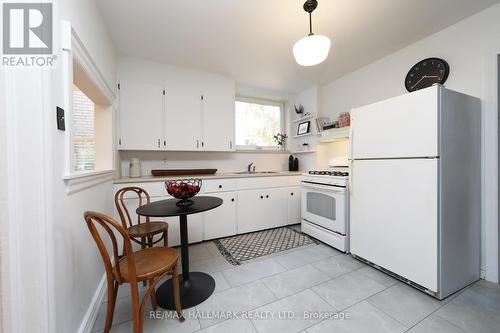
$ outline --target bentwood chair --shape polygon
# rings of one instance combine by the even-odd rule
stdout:
[[[178,254],[174,249],[166,247],[155,247],[143,249],[135,252],[132,249],[132,243],[129,235],[125,229],[113,219],[103,214],[95,212],[85,212],[84,217],[91,234],[96,243],[102,258],[106,273],[108,301],[104,333],[108,333],[112,325],[114,310],[119,286],[129,282],[131,289],[133,333],[143,333],[144,307],[149,296],[155,310],[157,306],[155,288],[160,279],[168,275],[172,276],[173,289],[175,306],[179,320],[183,321],[184,319],[181,309],[179,289],[178,266],[177,268]],[[146,281],[150,284],[140,303],[137,283]],[[122,256],[118,257],[118,243],[115,235],[116,231],[123,239],[124,247]],[[100,234],[107,234],[112,246],[110,254]],[[97,230],[98,224],[105,232]]]
[[[131,240],[141,245],[141,249],[152,246],[163,240],[164,246],[168,246],[168,223],[159,221],[150,221],[149,217],[143,217],[143,221],[141,221],[141,216],[137,214],[137,222],[135,225],[126,204],[126,200],[132,200],[127,194],[130,193],[137,198],[138,207],[150,203],[150,196],[147,191],[139,187],[126,187],[117,191],[115,195],[115,204],[123,226],[127,231],[131,238]],[[160,239],[154,240],[155,235],[160,235]]]

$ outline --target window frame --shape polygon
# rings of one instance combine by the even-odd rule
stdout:
[[[67,193],[70,194],[106,181],[113,179],[115,171],[114,130],[114,123],[111,118],[111,138],[109,156],[111,163],[103,167],[96,167],[95,170],[79,171],[74,170],[75,163],[73,145],[73,86],[74,82],[73,75],[73,67],[76,63],[85,74],[92,84],[99,96],[99,101],[92,100],[96,108],[108,108],[112,119],[116,111],[115,102],[117,98],[116,92],[109,86],[100,70],[98,68],[81,40],[71,25],[68,21],[62,21],[62,32],[61,45],[63,50],[61,60],[63,83],[63,94],[64,98],[62,106],[65,111],[65,119],[66,129],[63,134],[65,150],[65,170],[62,176],[67,188]]]
[[[285,103],[280,101],[252,97],[240,96],[236,96],[235,102],[243,102],[257,104],[273,106],[278,106],[280,109],[280,133],[285,133]],[[271,151],[284,151],[286,146],[278,146],[277,144],[273,146],[259,146],[237,145],[236,142],[236,106],[235,109],[235,147],[236,151]]]

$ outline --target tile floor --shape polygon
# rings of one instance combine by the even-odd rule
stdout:
[[[144,333],[174,332],[179,333],[202,332],[250,332],[254,333],[281,332],[306,332],[310,333],[333,332],[409,332],[413,333],[452,332],[500,332],[500,286],[483,281],[478,282],[461,292],[443,301],[436,300],[352,258],[325,245],[309,245],[253,260],[240,266],[233,266],[226,262],[211,241],[190,246],[191,270],[208,272],[216,279],[216,289],[213,295],[199,306],[185,311],[186,321],[182,323],[175,319],[151,319],[148,307],[144,324]],[[111,332],[131,332],[130,291],[128,285],[120,288]],[[94,332],[102,332],[105,316],[105,304],[103,302],[94,326]],[[226,312],[241,311],[237,318],[230,317]],[[209,314],[226,314],[225,319]]]

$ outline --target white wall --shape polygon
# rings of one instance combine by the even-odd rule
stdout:
[[[58,131],[51,116],[50,130],[52,137],[53,188],[52,192],[54,217],[53,215],[54,267],[55,301],[56,308],[55,317],[55,327],[57,332],[77,332],[86,314],[95,292],[104,273],[104,269],[100,255],[83,219],[83,211],[92,210],[111,215],[113,211],[112,186],[111,180],[69,195],[63,178],[67,157],[65,132]],[[113,45],[94,0],[65,0],[58,2],[58,23],[62,20],[69,21],[109,86],[116,87],[116,65]],[[62,65],[52,72],[52,99],[50,109],[54,111],[56,105],[64,105]],[[62,52],[58,54],[60,60]]]
[[[150,171],[153,169],[158,169],[197,168],[217,168],[219,173],[241,171],[245,171],[249,163],[254,162],[257,171],[283,171],[288,170],[288,153],[260,153],[234,152],[230,153],[222,152],[153,152],[125,151],[120,153],[122,160],[121,164],[122,172],[122,176],[128,176],[129,172],[129,168],[130,158],[139,158],[141,161],[141,171],[142,175],[151,175]]]
[[[240,84],[236,83],[236,96],[240,97],[257,98],[267,100],[275,101],[284,103],[289,100],[293,95],[282,92],[264,89],[257,87]]]
[[[349,140],[345,139],[346,140],[341,140],[333,142],[325,143],[320,143],[317,145],[316,164],[316,168],[325,170],[329,168],[329,163],[332,159],[336,159],[343,158],[349,155]]]
[[[7,223],[2,223],[2,227],[0,229],[0,324],[0,332],[7,332],[7,326],[10,320],[6,319],[11,315],[8,311],[8,305],[12,296],[8,292],[9,289],[8,284],[9,279],[5,276],[5,272],[8,270],[8,262],[5,257],[8,253],[8,230],[5,229],[8,228]],[[3,162],[0,166],[0,187],[4,189],[4,190],[0,192],[0,221],[5,221],[8,217],[8,188],[7,167],[8,163]],[[6,112],[0,112],[0,152],[7,152],[7,131]],[[5,74],[0,70],[0,109],[5,110],[7,107],[5,95]],[[2,158],[5,158],[2,153]]]
[[[484,11],[394,53],[382,59],[323,86],[321,93],[321,115],[335,118],[342,112],[348,112],[353,108],[406,93],[404,82],[405,77],[409,69],[417,62],[427,57],[439,57],[445,59],[450,65],[450,74],[445,86],[483,99],[487,98],[487,90],[491,87],[486,86],[486,69],[485,61],[491,51],[500,46],[500,4]]]
[[[224,81],[234,81],[233,79],[222,75],[198,71],[190,69],[152,61],[132,57],[120,56],[118,59],[118,80],[127,80],[146,83],[156,84],[168,87],[168,85],[175,83],[182,79],[186,82],[196,82],[201,84],[205,81],[212,82],[219,80]]]
[[[321,91],[319,86],[313,86],[297,94],[290,99],[287,106],[287,111],[288,119],[293,120],[298,119],[298,116],[295,111],[294,106],[301,104],[304,106],[304,114],[309,113],[315,116],[319,115],[320,107],[320,93]],[[289,122],[288,126],[289,140],[287,147],[291,152],[304,149],[302,145],[305,143],[309,144],[309,149],[312,150],[316,149],[317,133],[315,119],[313,116],[310,126],[310,131],[314,135],[295,138],[294,137],[297,133],[298,123]],[[312,170],[318,168],[316,158],[318,153],[304,153],[295,155],[299,158],[299,163],[301,170]]]
[[[6,195],[2,199],[3,214],[0,226],[2,230],[2,275],[2,301],[6,307],[1,323],[6,332],[28,332],[33,331],[46,332],[50,330],[49,317],[52,313],[49,281],[50,273],[47,268],[48,253],[47,238],[52,208],[47,206],[50,199],[50,185],[51,177],[50,168],[51,160],[43,160],[50,149],[50,137],[45,130],[47,125],[45,121],[48,109],[44,101],[47,96],[44,79],[50,70],[33,69],[29,70],[4,69],[2,74],[6,77],[2,112],[6,126],[2,142],[1,150],[5,165],[2,189]]]
[[[404,86],[404,79],[408,70],[418,61],[427,57],[441,57],[449,63],[451,70],[446,87],[481,98],[483,109],[483,190],[482,243],[482,268],[487,270],[487,279],[498,281],[498,225],[497,180],[497,149],[496,68],[496,54],[500,53],[500,5],[496,5],[388,56],[326,85],[321,88],[321,114],[335,119],[340,112],[348,111],[352,108],[406,93]]]
[[[95,0],[59,0],[57,3],[57,10],[61,19],[69,21],[77,32],[98,67],[106,79],[108,84],[114,86],[116,79],[116,55],[114,50],[113,43],[107,30],[105,22],[98,8]]]

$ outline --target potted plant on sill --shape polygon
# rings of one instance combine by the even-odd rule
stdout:
[[[280,148],[284,149],[286,138],[287,140],[288,136],[286,133],[278,133],[273,136],[273,138],[274,140]]]

